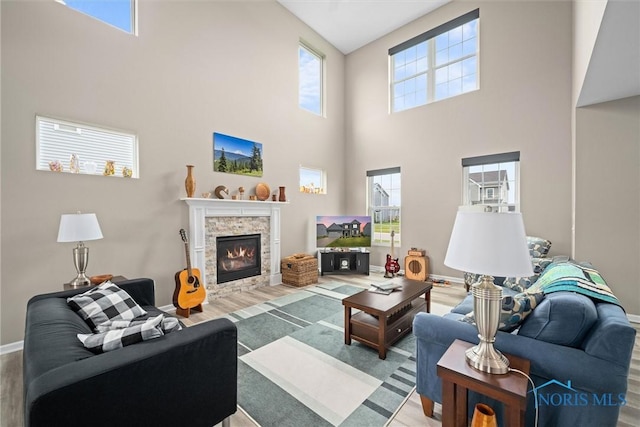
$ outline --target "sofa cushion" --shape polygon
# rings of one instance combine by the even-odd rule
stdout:
[[[545,257],[549,252],[552,243],[548,240],[543,238],[531,236],[527,236],[527,242],[529,251],[532,258],[536,258]]]
[[[92,334],[78,334],[77,336],[86,348],[96,353],[101,353],[110,351],[143,341],[159,337],[164,335],[161,326],[163,315],[159,315],[154,318],[151,318],[144,321],[134,322],[129,327],[119,328],[117,324],[111,324],[112,328],[100,333]]]
[[[519,329],[518,334],[524,336],[556,344],[574,347],[580,347],[582,340],[597,320],[598,316],[596,308],[592,300],[586,296],[571,292],[559,292],[546,295],[545,299],[541,302],[531,315],[527,317]]]
[[[69,306],[83,318],[94,332],[99,324],[111,320],[129,320],[147,313],[130,297],[128,293],[109,281],[108,281],[84,293],[75,295],[67,299]]]
[[[499,324],[499,330],[507,332],[511,332],[517,328],[529,314],[533,312],[535,307],[545,298],[543,292],[531,293],[524,292],[512,296],[508,295],[504,296],[502,302]],[[470,323],[475,324],[475,316],[473,311],[465,315],[461,320]]]

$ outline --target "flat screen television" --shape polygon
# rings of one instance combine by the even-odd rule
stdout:
[[[339,248],[343,249],[354,248],[366,248],[371,247],[372,225],[371,216],[344,215],[345,216],[316,216],[316,230],[317,248]]]

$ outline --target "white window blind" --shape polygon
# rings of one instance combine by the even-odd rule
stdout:
[[[139,178],[137,137],[135,134],[50,118],[36,116],[36,136],[37,152],[36,166],[37,170],[52,170],[52,165],[56,162],[61,166],[62,172],[72,173],[72,155],[77,159],[78,169],[77,173],[101,175],[105,174],[105,168],[108,162],[113,162],[114,167],[113,176],[124,177],[123,171],[131,170],[131,177]]]

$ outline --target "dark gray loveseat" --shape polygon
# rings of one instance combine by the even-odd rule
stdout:
[[[232,322],[226,319],[219,319],[203,323],[153,339],[101,354],[95,354],[86,349],[77,337],[78,333],[91,333],[90,326],[67,305],[66,298],[87,289],[79,289],[36,296],[29,301],[27,308],[24,348],[24,414],[26,427],[51,426],[212,426],[226,419],[236,411],[237,393],[237,331]],[[117,284],[151,315],[163,313],[155,307],[154,282],[150,279],[135,279]]]

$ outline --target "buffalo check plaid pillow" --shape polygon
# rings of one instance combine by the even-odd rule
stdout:
[[[98,325],[111,320],[130,320],[139,316],[147,314],[131,297],[128,293],[109,281],[107,281],[97,287],[90,290],[84,293],[76,295],[67,299],[68,305],[85,320],[92,330],[96,331]]]
[[[117,329],[123,329],[143,324],[149,319],[145,319],[143,320],[118,320],[108,321],[98,325],[96,332],[98,333],[111,331]],[[177,318],[163,315],[162,323],[159,326],[165,335],[176,330],[181,330],[182,328]]]
[[[148,319],[145,321],[136,321],[134,325],[129,327],[114,329],[95,334],[76,334],[85,347],[95,353],[101,353],[110,351],[143,341],[159,337],[164,335],[161,326],[164,316],[161,314],[153,318]]]

